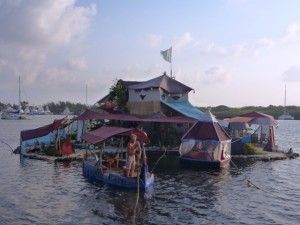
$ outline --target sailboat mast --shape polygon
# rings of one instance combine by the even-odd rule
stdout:
[[[21,80],[20,79],[20,75],[19,77],[19,110],[21,110],[21,89],[20,84]]]
[[[285,89],[284,102],[284,114],[286,114],[286,83],[285,85]]]
[[[86,83],[86,109],[88,106],[87,107],[88,102],[87,104],[88,99],[87,101],[88,97],[88,85]]]

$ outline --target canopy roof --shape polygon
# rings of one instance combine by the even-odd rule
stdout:
[[[137,140],[142,141],[150,144],[150,140],[148,138],[147,134],[141,130],[137,128],[126,128],[111,126],[107,126],[105,125],[93,131],[84,134],[81,138],[83,140],[93,144],[96,144],[116,135],[123,135],[128,136],[133,133],[137,135]]]
[[[239,122],[253,124],[262,125],[277,126],[278,124],[278,123],[274,118],[273,116],[266,114],[254,111],[248,113],[240,115],[241,116],[230,118],[231,119],[226,119],[226,122],[230,122],[228,123],[235,122]]]
[[[162,103],[178,112],[180,112],[179,113],[192,118],[199,119],[203,114],[204,113],[192,105],[189,101],[172,101],[168,102],[163,100],[161,100]]]
[[[218,122],[216,119],[208,109],[203,115],[200,119],[200,120],[195,123],[187,133],[183,136],[182,140],[199,140],[197,141],[204,140],[214,140],[222,142],[229,141],[231,140],[231,138]]]
[[[34,129],[21,131],[21,140],[24,141],[40,137],[48,135],[51,132],[55,130],[57,130],[70,124],[70,120],[69,120],[65,118],[62,119],[54,120],[54,122],[50,124]]]
[[[178,112],[183,115],[189,117],[196,119],[194,120],[198,120],[201,118],[202,118],[201,120],[204,120],[203,115],[204,117],[204,113],[200,110],[192,105],[189,101],[176,101],[169,102],[162,100],[161,101],[162,103]],[[225,122],[222,120],[217,120],[215,117],[214,119],[215,121],[220,123],[221,126],[226,127],[228,126],[227,122]],[[208,116],[210,115],[205,115]]]
[[[82,114],[72,120],[86,120],[97,119],[102,120],[106,119],[111,120],[132,121],[141,122],[168,122],[183,123],[187,122],[188,123],[194,123],[196,120],[193,118],[183,116],[169,117],[143,117],[143,118],[135,116],[123,114],[112,114],[97,112],[90,110],[86,110],[86,111],[82,113]]]
[[[72,120],[84,120],[97,119],[102,120],[106,119],[111,120],[132,121],[141,121],[142,119],[135,116],[123,114],[111,114],[98,112],[90,110],[86,110],[86,111],[82,113],[82,114]]]
[[[165,74],[150,80],[133,85],[129,86],[128,85],[128,89],[139,90],[153,88],[161,88],[168,92],[169,93],[182,93],[191,91],[193,89],[168,76]]]

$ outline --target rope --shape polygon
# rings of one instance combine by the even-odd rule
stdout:
[[[262,191],[268,193],[268,192],[260,188],[249,180],[250,179],[247,179],[247,183],[248,187],[252,186],[257,189]]]
[[[230,161],[234,166],[238,171],[239,169],[236,165],[232,160],[232,158]]]
[[[285,201],[287,200],[291,200],[293,199],[281,197],[276,195],[261,188],[255,184],[249,179],[246,179],[245,177],[247,184],[248,187],[253,187],[258,190],[262,191],[274,197],[279,198]],[[231,162],[237,170],[240,170],[232,160],[231,161]]]
[[[140,163],[140,158],[138,158],[137,163],[137,189],[136,201],[134,209],[134,212],[132,220],[132,224],[135,224],[135,222],[137,211],[138,201],[139,203],[140,189],[139,184],[141,168]]]
[[[252,186],[253,187],[266,193],[268,193],[268,192],[254,184],[254,183],[249,180],[251,179],[246,179],[247,183],[247,186],[250,187]],[[240,172],[240,170],[235,163],[231,160],[230,162],[233,164],[236,169]]]
[[[163,154],[164,155],[161,155],[154,165],[151,171],[152,174],[154,170],[159,161],[165,156],[167,150],[165,147],[165,150]]]
[[[237,138],[237,139],[231,142],[232,143],[234,143],[241,140],[241,138]]]
[[[10,152],[13,153],[14,151],[10,145],[1,139],[0,138],[0,142],[6,145],[10,148]]]

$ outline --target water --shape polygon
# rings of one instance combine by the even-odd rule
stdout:
[[[238,170],[233,167],[226,170],[216,171],[197,171],[178,169],[178,159],[170,156],[161,160],[155,169],[155,187],[148,191],[139,193],[139,203],[135,209],[137,194],[135,190],[130,190],[110,187],[104,184],[92,184],[82,177],[82,162],[56,163],[28,159],[20,160],[19,155],[11,154],[8,145],[0,143],[0,224],[124,224],[264,224],[299,224],[300,218],[300,187],[300,166],[299,159],[264,162],[257,161],[237,162]],[[62,118],[62,116],[36,116],[32,120],[16,121],[10,121],[0,120],[0,139],[14,148],[18,146],[20,130],[33,128],[50,123],[55,118]],[[282,150],[286,150],[291,146],[295,152],[300,152],[299,134],[300,130],[300,121],[280,121],[280,125],[277,131],[277,141]],[[260,189],[246,185],[247,178]]]

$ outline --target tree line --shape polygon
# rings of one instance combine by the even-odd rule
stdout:
[[[237,116],[254,111],[263,113],[274,116],[275,119],[279,119],[277,118],[284,113],[284,106],[276,106],[270,105],[266,107],[260,106],[254,106],[234,107],[230,107],[223,105],[214,107],[210,107],[212,112],[216,117],[221,118],[228,118]],[[84,104],[78,103],[74,103],[67,101],[60,101],[56,103],[54,102],[50,102],[43,105],[44,109],[47,105],[49,109],[53,114],[61,114],[67,106],[70,111],[77,115],[83,112],[88,108],[92,108],[89,105],[88,107]],[[293,116],[296,120],[300,120],[300,106],[287,106],[286,111]],[[0,102],[0,111],[4,111],[7,107],[11,107],[15,109],[19,109],[19,105],[13,104],[7,104]],[[29,103],[25,102],[21,102],[21,106],[23,111],[28,104]],[[207,107],[201,107],[200,105],[199,109],[204,112],[209,108]]]
[[[57,114],[57,115],[62,113],[66,107],[75,115],[78,115],[83,112],[88,108],[90,108],[90,106],[88,107],[84,104],[78,103],[74,103],[67,101],[60,101],[56,103],[54,102],[50,102],[42,105],[42,107],[45,109],[47,105],[49,109],[53,114]],[[19,109],[19,105],[7,103],[9,104],[7,104],[0,102],[0,111],[2,111],[10,107],[17,110]],[[26,107],[32,108],[35,106],[30,106],[27,101],[22,101],[21,104],[21,109],[25,110]]]
[[[255,111],[271,115],[276,119],[281,115],[282,115],[284,111],[284,107],[282,106],[276,106],[270,105],[266,107],[260,106],[246,106],[237,108],[233,107],[229,107],[224,105],[219,105],[221,106],[211,107],[211,111],[216,117],[223,118],[228,118],[237,116],[254,111]],[[298,106],[286,106],[286,112],[293,116],[296,120],[300,120],[300,107]],[[198,107],[202,112],[206,111],[208,107]]]

